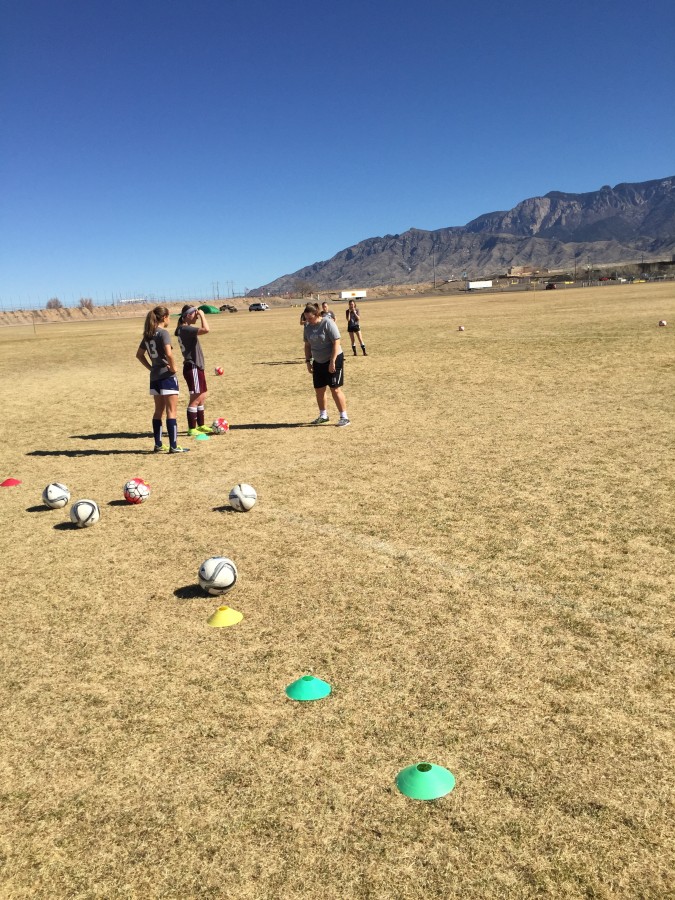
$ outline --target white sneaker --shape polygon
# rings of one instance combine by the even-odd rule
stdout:
[[[351,424],[349,419],[345,417],[340,417],[337,423],[337,427],[346,426],[350,425]]]

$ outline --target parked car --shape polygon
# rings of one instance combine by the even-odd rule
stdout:
[[[252,303],[249,307],[249,311],[263,311],[269,309],[269,307],[266,303],[262,302]]]

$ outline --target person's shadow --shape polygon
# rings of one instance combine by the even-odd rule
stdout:
[[[36,450],[28,452],[26,455],[40,457],[61,457],[61,456],[73,458],[90,456],[113,455],[146,455],[153,452],[152,449],[146,450],[111,449],[109,450]]]
[[[146,431],[144,432],[127,432],[105,433],[99,433],[75,435],[71,436],[71,439],[94,440],[133,439],[142,438],[152,440],[152,434]]]
[[[293,423],[256,423],[232,424],[228,427],[230,431],[237,430],[267,430],[289,428],[301,428],[310,427],[309,423],[301,422],[297,422]]]

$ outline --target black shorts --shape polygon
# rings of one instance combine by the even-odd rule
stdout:
[[[348,333],[356,333],[360,331],[360,324],[356,324],[358,325],[348,325]]]
[[[329,369],[330,362],[320,363],[314,361],[312,370],[313,372],[313,382],[314,388],[321,388],[325,387],[336,388],[341,387],[344,383],[344,354],[340,353],[336,359],[335,364],[335,372],[330,374]]]

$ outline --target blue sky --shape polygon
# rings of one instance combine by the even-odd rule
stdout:
[[[464,224],[474,217],[552,190],[581,192],[624,181],[635,182],[675,175],[673,88],[675,84],[675,14],[672,1],[492,2],[344,0],[340,3],[261,0],[0,0],[0,305],[42,305],[54,295],[71,304],[81,297],[210,295],[216,282],[222,295],[260,285],[375,235]]]

